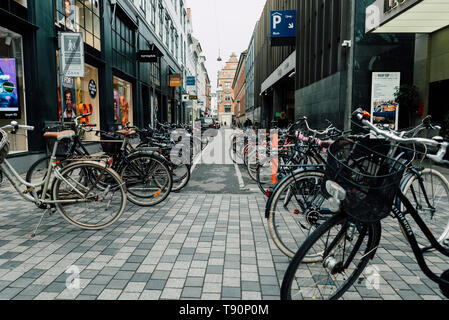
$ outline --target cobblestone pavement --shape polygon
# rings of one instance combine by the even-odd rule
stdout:
[[[264,216],[265,198],[259,191],[239,193],[239,184],[235,184],[234,191],[223,194],[189,192],[170,195],[165,202],[155,207],[143,208],[129,204],[121,219],[110,227],[100,231],[89,231],[81,230],[69,224],[57,213],[52,216],[46,216],[35,238],[30,237],[39,220],[41,211],[32,204],[27,203],[9,187],[3,186],[0,190],[0,205],[3,209],[0,213],[0,299],[138,299],[279,300],[280,286],[289,261],[276,247],[269,236]],[[438,286],[424,276],[415,261],[410,248],[404,240],[397,224],[392,218],[386,218],[383,223],[382,242],[368,272],[359,282],[363,284],[367,276],[379,274],[378,285],[373,289],[359,284],[355,291],[346,295],[346,299],[396,299],[400,300],[423,299],[443,299]],[[440,274],[449,267],[447,258],[430,254],[427,260],[433,271]],[[79,288],[70,289],[70,282],[79,278]]]

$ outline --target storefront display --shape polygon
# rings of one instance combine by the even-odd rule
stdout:
[[[19,124],[26,125],[26,114],[25,89],[23,63],[22,36],[5,28],[0,26],[0,126],[8,125],[13,120],[18,122]],[[23,152],[28,151],[28,142],[26,136],[20,135],[9,135],[10,143],[10,153]]]
[[[79,78],[64,77],[62,80],[62,93],[63,91],[62,104],[63,108],[61,110],[61,104],[60,89],[58,85],[59,121],[72,122],[79,115],[90,113],[89,117],[81,119],[80,123],[95,124],[95,129],[100,129],[99,95],[97,86],[98,80],[98,69],[88,64],[85,64],[85,75],[83,78],[77,77]],[[85,140],[100,140],[94,133],[87,133],[81,138]],[[58,71],[59,73],[59,53],[57,52]]]
[[[119,78],[114,77],[114,119],[116,124],[119,125],[125,126],[127,122],[133,123],[133,115],[132,92],[132,84]]]

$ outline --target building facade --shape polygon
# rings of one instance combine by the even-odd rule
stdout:
[[[365,33],[365,21],[366,9],[370,1],[362,0],[358,1],[320,0],[297,0],[298,18],[296,52],[295,117],[307,116],[313,126],[326,126],[325,119],[330,120],[335,126],[348,129],[351,125],[350,116],[353,110],[359,107],[370,109],[371,101],[372,78],[373,72],[401,72],[401,84],[411,84],[413,79],[414,35],[405,34],[373,35]]]
[[[268,127],[279,117],[281,112],[286,112],[290,121],[294,121],[294,111],[295,103],[294,98],[295,80],[293,76],[295,69],[295,45],[279,46],[272,46],[270,37],[271,11],[276,10],[296,10],[297,6],[297,0],[267,0],[264,9],[255,29],[254,36],[254,109],[260,108],[260,122],[263,127]]]
[[[246,68],[246,59],[248,52],[246,49],[245,51],[241,53],[238,64],[235,76],[233,81],[232,88],[235,96],[234,103],[234,116],[236,121],[236,125],[243,125],[246,119],[246,88],[245,84]]]
[[[255,89],[254,76],[254,65],[255,61],[254,56],[254,30],[247,50],[248,52],[246,57],[245,74],[245,111],[246,117],[250,119],[254,123],[260,123],[260,106],[256,108],[255,105],[255,97],[254,93]],[[256,27],[257,29],[257,22]]]
[[[393,33],[415,33],[414,62],[413,60],[414,69],[413,84],[417,87],[419,94],[417,105],[417,112],[413,118],[414,124],[420,122],[422,118],[430,114],[436,122],[442,124],[443,130],[442,135],[449,138],[449,103],[446,96],[449,91],[449,19],[449,2],[443,1],[437,2],[433,1],[413,0],[402,2],[396,7],[390,6],[390,4],[383,1],[372,1],[366,2],[366,13],[365,20],[366,32],[372,36],[388,37]],[[432,20],[427,19],[429,7],[432,11]],[[373,19],[375,13],[378,21]]]
[[[221,125],[228,126],[232,126],[235,120],[234,115],[234,92],[232,88],[232,83],[234,79],[239,61],[237,55],[234,53],[232,53],[229,59],[226,63],[223,69],[218,72],[217,88],[218,104],[218,120]]]
[[[46,125],[60,121],[70,122],[75,115],[88,112],[92,113],[88,120],[92,124],[96,124],[97,129],[112,130],[128,122],[141,127],[150,124],[155,118],[163,122],[184,122],[185,113],[181,95],[185,87],[170,87],[169,76],[175,74],[185,74],[187,58],[187,10],[181,0],[137,0],[131,1],[119,0],[115,2],[95,0],[84,1],[74,0],[25,1],[5,0],[0,3],[0,67],[2,71],[1,79],[10,79],[17,89],[10,95],[15,95],[14,103],[5,108],[0,121],[1,126],[15,119],[21,124],[35,125],[35,132],[28,133],[28,137],[11,137],[11,157],[15,167],[22,171],[35,159],[41,157],[46,148],[42,133]],[[81,33],[83,38],[84,60],[84,76],[76,78],[59,77],[59,51],[58,36],[60,32]],[[156,62],[146,62],[140,58],[140,53],[150,51],[157,55]],[[94,141],[97,137],[87,135],[85,140]]]

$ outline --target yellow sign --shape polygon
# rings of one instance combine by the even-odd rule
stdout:
[[[180,74],[173,74],[171,75],[170,76],[170,82],[169,86],[172,87],[181,87],[182,85],[182,78]]]

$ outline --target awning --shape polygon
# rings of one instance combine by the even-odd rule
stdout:
[[[420,0],[394,1],[376,0],[372,5],[367,8],[366,13],[366,33],[433,33],[449,25],[449,0]]]
[[[169,68],[170,74],[177,74],[175,70],[170,66],[168,66]]]
[[[264,92],[284,77],[290,73],[295,70],[296,64],[296,51],[294,51],[266,80],[262,83],[261,88],[261,92],[263,93]]]

